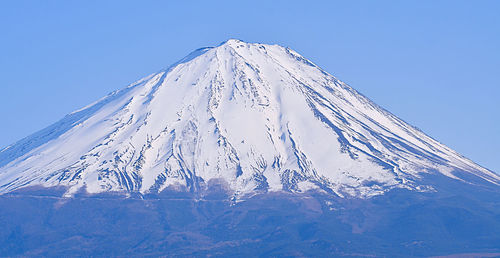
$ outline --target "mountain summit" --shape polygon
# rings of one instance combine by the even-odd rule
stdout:
[[[0,194],[31,186],[67,186],[66,196],[71,196],[82,189],[90,193],[108,192],[155,193],[168,188],[184,191],[201,192],[213,183],[221,184],[236,196],[262,191],[280,191],[303,192],[314,189],[344,197],[368,197],[381,194],[395,188],[403,188],[415,191],[436,191],[436,186],[424,180],[425,175],[444,175],[449,178],[471,184],[500,184],[500,176],[474,163],[383,109],[346,84],[340,81],[291,49],[276,45],[254,44],[231,39],[218,46],[198,49],[169,68],[148,76],[89,105],[68,115],[58,122],[0,151]]]

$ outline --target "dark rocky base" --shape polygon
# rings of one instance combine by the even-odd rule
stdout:
[[[87,196],[83,194],[71,199],[61,199],[62,189],[31,189],[0,196],[0,256],[156,256],[160,255],[173,256],[249,256],[389,256],[393,257],[446,255],[460,253],[500,253],[500,192],[484,190],[459,183],[448,184],[450,190],[462,194],[452,194],[445,189],[437,193],[417,193],[404,190],[395,190],[385,195],[366,200],[354,199],[342,199],[319,193],[297,194],[275,193],[259,194],[239,203],[231,203],[228,196],[216,191],[201,199],[192,195],[166,191],[158,195],[126,197],[112,194]]]

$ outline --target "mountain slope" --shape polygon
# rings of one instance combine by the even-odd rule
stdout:
[[[88,106],[72,113],[53,125],[0,151],[0,194],[35,185],[68,187],[66,195],[71,196],[82,188],[91,193],[114,191],[147,193],[160,192],[168,187],[196,192],[202,191],[211,183],[221,183],[236,195],[248,194],[257,191],[284,191],[301,192],[316,189],[340,196],[366,197],[381,194],[395,188],[403,188],[417,191],[434,191],[435,187],[420,180],[426,175],[442,174],[452,179],[472,184],[500,184],[499,176],[467,159],[381,108],[359,93],[290,49],[275,45],[252,44],[231,39],[216,47],[199,49],[169,68],[151,75]]]

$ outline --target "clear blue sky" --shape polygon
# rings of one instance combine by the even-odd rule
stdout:
[[[58,120],[66,114],[87,104],[148,74],[168,66],[196,48],[216,45],[229,38],[237,38],[249,42],[275,43],[291,47],[393,113],[480,164],[500,173],[500,1],[240,1],[165,1],[35,1],[1,1],[0,6],[0,147],[6,146]]]

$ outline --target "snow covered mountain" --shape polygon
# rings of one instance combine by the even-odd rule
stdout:
[[[111,191],[149,193],[171,188],[196,192],[204,189],[212,182],[222,183],[237,196],[260,191],[282,191],[303,192],[314,189],[342,196],[367,197],[381,194],[396,187],[419,191],[435,191],[420,179],[427,174],[442,174],[454,180],[473,183],[471,178],[498,185],[500,180],[498,175],[474,163],[388,112],[292,50],[278,45],[253,44],[235,40],[229,40],[218,46],[199,49],[169,68],[153,74],[109,95],[90,105],[68,115],[58,122],[0,151],[0,194],[31,186],[64,186],[68,188],[66,195],[70,196],[84,188],[89,194]]]

